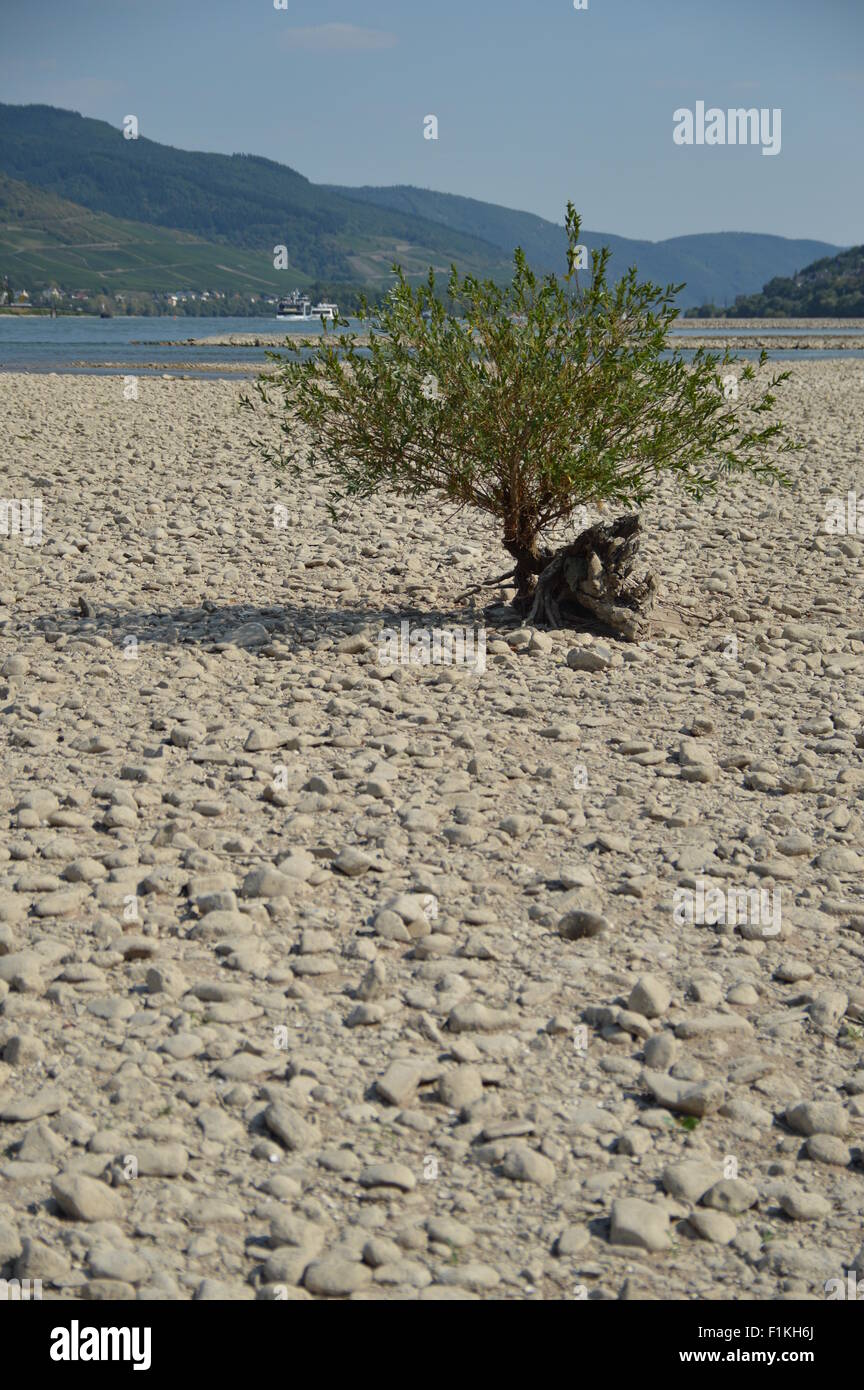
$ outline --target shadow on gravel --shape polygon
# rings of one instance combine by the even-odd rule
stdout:
[[[396,628],[405,620],[415,626],[429,629],[480,626],[506,631],[518,625],[518,616],[492,623],[483,611],[468,608],[432,609],[415,606],[338,608],[284,603],[268,605],[216,603],[160,609],[129,608],[96,602],[87,605],[87,612],[74,609],[56,610],[16,629],[18,635],[35,633],[85,641],[103,637],[121,647],[126,639],[134,636],[137,642],[173,646],[202,646],[216,649],[229,644],[253,650],[273,644],[298,648],[313,647],[323,638],[338,640],[355,634],[361,629]]]
[[[485,628],[491,636],[518,628],[522,621],[517,613],[496,607],[492,614],[477,606],[430,608],[413,605],[344,608],[286,603],[267,605],[204,602],[199,606],[143,609],[86,601],[83,608],[57,610],[16,628],[17,635],[38,634],[85,641],[102,638],[121,648],[133,636],[139,644],[174,646],[199,646],[217,651],[228,644],[254,651],[273,645],[295,649],[312,648],[323,638],[338,641],[365,629],[399,628],[403,620],[421,629]],[[566,629],[575,638],[581,633],[590,633],[617,644],[621,636],[586,613],[583,621]]]

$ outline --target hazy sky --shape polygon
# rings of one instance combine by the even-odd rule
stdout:
[[[288,0],[284,10],[269,0],[0,0],[0,101],[53,103],[119,125],[128,113],[139,117],[141,135],[184,148],[261,154],[290,165],[316,182],[419,185],[523,208],[561,222],[567,197],[573,197],[587,229],[653,239],[703,231],[748,230],[858,244],[864,241],[864,0],[588,0],[588,10],[575,11],[572,0]],[[673,111],[697,104],[782,109],[782,149],[772,158],[755,146],[677,146],[673,141]],[[423,139],[423,118],[438,116],[439,140]]]

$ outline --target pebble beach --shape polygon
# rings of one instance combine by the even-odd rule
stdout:
[[[648,641],[621,643],[598,629],[535,632],[520,625],[501,586],[465,593],[510,566],[486,518],[384,495],[334,522],[311,448],[308,481],[289,486],[256,455],[238,381],[141,379],[127,400],[123,376],[3,374],[0,385],[5,497],[41,500],[41,537],[0,534],[0,1277],[42,1280],[45,1298],[141,1300],[480,1299],[825,1300],[827,1281],[864,1269],[864,373],[857,360],[796,361],[779,410],[801,443],[788,488],[732,485],[700,505],[665,485],[644,511],[644,558],[660,585],[656,623]],[[381,632],[411,628],[484,630],[486,666],[381,662]],[[771,905],[770,918],[730,921],[732,894]]]

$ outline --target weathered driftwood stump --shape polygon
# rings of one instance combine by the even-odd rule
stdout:
[[[572,626],[576,615],[566,613],[573,605],[588,611],[627,640],[638,640],[647,635],[649,618],[656,592],[656,581],[648,572],[634,573],[641,530],[638,514],[629,514],[608,523],[599,523],[583,531],[574,542],[555,553],[539,574],[531,607],[526,620],[529,625],[544,625],[556,628]]]

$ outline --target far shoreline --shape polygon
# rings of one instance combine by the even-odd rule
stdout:
[[[864,329],[864,318],[847,316],[800,318],[774,316],[743,318],[732,317],[708,318],[685,317],[686,311],[682,310],[673,331],[679,331],[683,327],[691,332],[704,331],[712,334],[737,328],[746,329],[759,329],[768,332],[786,329],[809,333],[833,329],[847,328],[851,330]],[[53,314],[50,309],[0,306],[0,316],[15,319],[43,318],[48,319],[125,320],[163,320],[170,321],[187,320],[191,327],[197,319],[236,319],[238,315],[116,314],[102,315],[97,313],[60,310]],[[262,325],[278,321],[273,314],[242,316],[250,322]],[[248,335],[236,331],[229,335],[235,341],[224,343],[225,346],[257,345],[238,342],[240,336],[261,336],[251,328]],[[202,340],[188,339],[172,340],[161,345],[200,345],[202,341],[213,344],[212,339]],[[282,343],[287,334],[273,333],[269,335]]]

